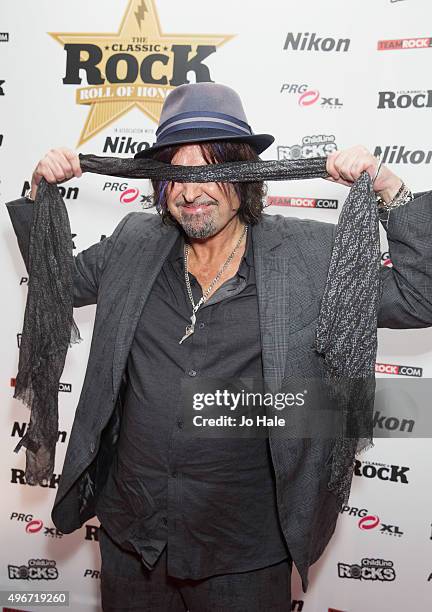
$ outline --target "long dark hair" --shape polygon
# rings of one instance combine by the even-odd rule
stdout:
[[[203,157],[208,164],[236,161],[256,161],[260,160],[259,156],[249,144],[242,142],[218,141],[199,143]],[[255,224],[260,220],[264,204],[264,200],[266,193],[266,187],[263,181],[258,182],[240,182],[232,183],[240,202],[238,215],[241,221],[246,224]],[[167,191],[170,181],[162,181],[152,180],[154,194],[153,198],[154,204],[164,223],[168,225],[177,225],[176,221],[168,209],[167,202]],[[153,155],[153,159],[170,163],[179,149],[185,145],[166,146]],[[220,183],[221,188],[227,193],[228,183]]]

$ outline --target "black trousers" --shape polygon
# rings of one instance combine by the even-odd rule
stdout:
[[[130,612],[134,611],[169,612],[254,612],[289,612],[291,608],[291,576],[292,563],[289,559],[261,569],[241,573],[221,574],[198,580],[185,580],[166,575],[166,546],[153,570],[149,571],[142,563],[138,555],[122,549],[112,540],[101,525],[99,532],[99,541],[101,556],[101,599],[103,612]]]

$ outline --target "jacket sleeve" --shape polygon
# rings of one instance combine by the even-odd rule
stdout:
[[[386,230],[392,267],[383,267],[381,271],[383,288],[378,317],[378,327],[393,328],[423,328],[432,326],[432,190],[415,194],[414,200],[391,211],[386,223],[387,213],[383,211],[379,213],[381,223]]]
[[[100,276],[113,247],[126,222],[135,212],[131,212],[124,217],[117,226],[111,236],[105,238],[74,256],[74,276],[73,280],[74,294],[74,308],[97,303],[97,296]],[[33,202],[23,197],[5,204],[7,208],[18,242],[19,248],[28,273],[28,257],[30,233],[33,217]]]

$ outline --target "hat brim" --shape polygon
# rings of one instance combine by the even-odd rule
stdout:
[[[224,130],[204,129],[196,129],[182,130],[175,133],[165,140],[159,142],[150,147],[135,154],[134,159],[147,158],[165,147],[170,146],[184,144],[192,144],[202,142],[217,141],[244,142],[250,144],[259,155],[274,143],[275,138],[268,134],[260,134],[233,136],[228,136]]]

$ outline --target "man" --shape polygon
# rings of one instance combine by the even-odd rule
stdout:
[[[326,281],[335,228],[333,224],[263,214],[263,184],[172,183],[154,182],[157,216],[140,212],[126,215],[110,237],[75,256],[74,307],[98,303],[89,361],[52,514],[54,524],[68,534],[96,514],[100,520],[101,584],[103,610],[289,610],[292,560],[297,565],[306,591],[308,567],[320,557],[334,530],[338,514],[335,495],[328,488],[333,447],[332,440],[281,439],[269,438],[192,438],[184,435],[181,407],[182,380],[206,378],[269,378],[282,373],[281,385],[295,372],[306,371],[311,376],[323,375],[319,357],[312,349],[321,296]],[[365,169],[374,179],[374,190],[387,204],[397,203],[386,226],[393,268],[382,268],[383,292],[379,313],[379,326],[397,328],[432,326],[432,192],[419,193],[411,202],[400,201],[402,180],[383,165],[377,175],[377,160],[362,146],[331,154],[326,160],[330,180],[350,186]],[[239,160],[255,160],[274,140],[272,136],[252,133],[238,95],[229,88],[212,82],[178,86],[165,100],[154,146],[138,155],[181,165],[202,165]],[[50,151],[34,170],[31,193],[33,200],[41,177],[57,183],[81,174],[77,155],[65,148]],[[7,205],[25,262],[31,221],[31,203],[23,198]],[[286,343],[277,336],[283,320]]]

